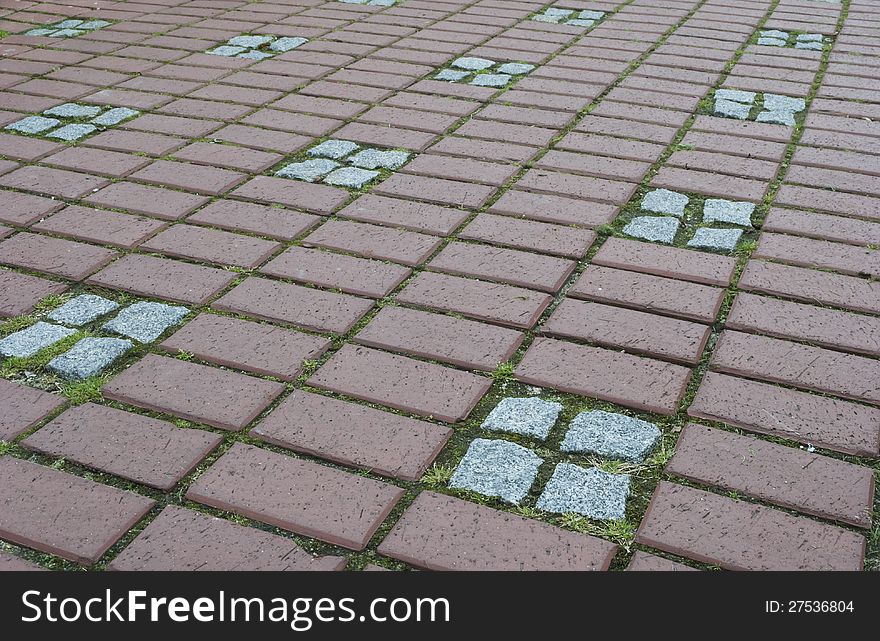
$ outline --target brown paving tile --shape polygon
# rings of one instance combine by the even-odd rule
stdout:
[[[187,498],[298,533],[356,550],[364,548],[381,523],[405,492],[400,488],[307,461],[237,443],[190,487]]]
[[[385,405],[397,409],[450,422],[456,422],[464,419],[490,387],[490,379],[445,367],[354,345],[345,345],[308,380],[308,384],[354,398]]]
[[[338,217],[363,222],[402,228],[425,233],[443,236],[449,235],[468,218],[468,213],[462,210],[409,200],[385,197],[373,194],[365,194],[353,201],[347,206],[336,213]]]
[[[0,440],[9,441],[31,428],[66,403],[66,399],[60,395],[56,395],[0,378],[0,404],[5,409],[0,419]]]
[[[49,295],[61,293],[68,288],[68,284],[0,268],[0,318],[18,316],[30,312],[40,300]]]
[[[188,163],[182,163],[165,160],[157,160],[148,166],[132,174],[131,179],[208,195],[218,195],[231,189],[246,178],[245,174],[224,169]]]
[[[593,264],[640,272],[659,276],[677,278],[692,282],[726,287],[733,275],[735,261],[731,258],[683,249],[618,238],[609,238],[594,256]]]
[[[227,430],[237,431],[243,429],[284,390],[283,384],[177,359],[149,354],[102,387],[105,397],[149,410],[156,411]]]
[[[109,570],[134,571],[324,571],[342,570],[347,559],[336,556],[313,557],[287,538],[169,504],[108,567]]]
[[[171,352],[183,351],[193,354],[196,358],[225,367],[240,369],[260,375],[277,377],[282,380],[293,381],[301,374],[303,361],[317,358],[331,346],[328,339],[297,332],[271,325],[211,314],[201,314],[163,341],[159,347]]]
[[[636,185],[631,183],[550,171],[542,169],[530,169],[516,184],[516,188],[555,195],[565,195],[579,199],[596,200],[613,204],[622,204],[628,201],[635,191]]]
[[[293,284],[284,283],[264,278],[249,277],[213,304],[213,309],[238,313],[260,319],[287,323],[311,330],[345,334],[373,307],[374,301],[345,294],[339,294]]]
[[[68,559],[86,565],[96,562],[108,548],[112,545],[151,509],[155,502],[147,498],[98,483],[28,461],[3,456],[0,461],[0,536],[9,541]]]
[[[617,549],[615,545],[594,537],[574,533],[530,519],[433,492],[421,492],[377,549],[380,554],[430,570],[607,570]]]
[[[24,166],[0,177],[0,186],[2,186],[72,199],[80,198],[110,183],[104,178],[59,169],[36,166]]]
[[[643,571],[647,572],[666,571],[697,571],[695,568],[651,554],[636,550],[629,564],[626,569],[628,571]]]
[[[552,300],[549,295],[522,288],[430,272],[421,272],[396,297],[397,302],[459,313],[468,317],[523,329],[531,329]]]
[[[449,428],[317,394],[297,390],[269,414],[267,418],[250,431],[250,435],[282,447],[327,459],[337,463],[369,469],[375,473],[407,480],[418,480],[440,451],[452,433]]]
[[[787,508],[860,527],[870,527],[874,490],[874,478],[870,468],[762,440],[696,424],[688,424],[683,430],[677,442],[675,453],[664,471],[703,484],[737,492]]]
[[[552,336],[583,341],[598,345],[694,365],[698,362],[709,337],[710,327],[690,321],[670,318],[623,308],[565,298],[541,328],[542,333]]]
[[[619,212],[619,207],[610,204],[593,202],[568,197],[511,190],[502,195],[489,209],[491,213],[507,215],[552,223],[582,227],[596,227],[612,222]]]
[[[175,157],[189,162],[216,166],[249,173],[258,173],[268,169],[282,160],[283,156],[279,154],[242,147],[205,142],[195,142],[173,153]]]
[[[711,372],[704,378],[688,411],[689,416],[722,422],[754,432],[773,435],[838,451],[859,455],[876,456],[880,451],[880,409],[767,384]]]
[[[411,270],[399,265],[304,247],[291,247],[262,267],[261,272],[270,275],[303,283],[336,289],[345,293],[374,298],[381,298],[389,294],[411,274]]]
[[[113,408],[87,403],[68,410],[22,441],[24,447],[167,491],[173,487],[223,440],[219,435],[196,429],[181,429],[167,422]]]
[[[880,277],[880,253],[872,248],[814,239],[765,232],[760,235],[757,248],[752,254],[755,259],[768,259],[795,265],[835,271],[845,274],[864,277]]]
[[[395,197],[410,198],[445,205],[461,206],[475,208],[482,206],[495,190],[493,187],[474,183],[398,173],[391,176],[373,188],[372,192],[377,194]]]
[[[96,246],[34,234],[23,232],[0,242],[0,264],[13,265],[75,280],[82,280],[108,263],[117,256],[116,252]]]
[[[327,221],[303,240],[305,246],[323,247],[351,253],[369,258],[388,260],[414,266],[421,263],[436,250],[443,240],[436,237],[409,231],[348,221]]]
[[[859,245],[869,245],[871,239],[880,237],[880,223],[813,212],[786,209],[772,207],[768,213],[762,226],[763,231],[783,233]]]
[[[329,214],[349,200],[350,196],[346,190],[326,185],[312,184],[296,180],[265,176],[257,176],[232,191],[229,195],[240,198],[270,204],[276,203],[299,209],[321,214]]]
[[[230,284],[235,278],[235,273],[151,256],[131,254],[123,257],[90,278],[89,283],[101,286],[130,292],[139,295],[192,304],[203,304]]]
[[[591,231],[504,216],[482,213],[472,220],[459,234],[459,238],[486,242],[486,243],[556,255],[571,258],[583,258],[596,236]]]
[[[301,235],[318,224],[322,219],[317,216],[275,207],[231,200],[215,200],[186,219],[188,223],[201,224],[233,231],[243,231],[281,240],[291,240]]]
[[[476,182],[492,186],[499,187],[518,171],[518,166],[511,164],[503,164],[472,159],[423,153],[417,156],[403,167],[401,171],[435,178]]]
[[[16,225],[25,226],[39,220],[46,215],[61,208],[64,204],[54,199],[18,192],[6,190],[0,190],[0,221]]]
[[[107,207],[122,209],[133,213],[146,215],[168,220],[178,220],[209,201],[207,197],[158,187],[127,182],[118,182],[110,185],[85,198],[84,202]]]
[[[690,377],[690,370],[684,367],[647,358],[548,338],[536,338],[515,370],[515,377],[525,383],[593,397],[641,410],[670,415],[677,411]]]
[[[313,137],[248,126],[233,124],[213,133],[211,138],[218,140],[260,150],[288,154],[296,152],[314,141]]]
[[[858,570],[862,568],[865,548],[864,537],[844,529],[804,518],[791,516],[784,512],[683,486],[661,481],[636,536],[636,541],[665,551],[735,570]]]
[[[71,205],[32,226],[32,230],[51,233],[86,241],[112,245],[130,249],[139,244],[159,230],[165,227],[166,223],[149,218],[90,208],[77,205]]]
[[[116,129],[103,132],[84,141],[83,145],[104,149],[124,152],[141,153],[151,156],[162,156],[182,147],[187,143],[185,139],[159,134]]]
[[[477,369],[491,372],[512,356],[522,341],[523,336],[520,332],[468,320],[406,308],[386,306],[353,339],[359,343],[369,346],[435,360],[470,369]]]
[[[176,224],[154,236],[141,245],[143,249],[165,254],[174,257],[188,258],[223,265],[231,265],[249,269],[257,268],[282,246],[278,243],[271,241],[194,225]]]
[[[150,159],[134,155],[88,147],[80,146],[76,147],[68,147],[43,159],[43,163],[68,169],[118,178],[125,176],[150,163]]]

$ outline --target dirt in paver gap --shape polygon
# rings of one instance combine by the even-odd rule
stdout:
[[[108,552],[87,555],[30,531],[33,523],[3,517],[1,537],[40,551],[0,542],[3,549],[43,565],[75,569],[53,553],[104,567],[151,522],[184,528],[192,520],[169,509],[155,520],[165,504],[213,514],[248,527],[216,532],[241,547],[256,529],[287,537],[321,558],[314,569],[447,568],[448,557],[412,550],[410,525],[425,501],[442,501],[436,528],[455,527],[453,517],[470,511],[467,501],[526,518],[509,532],[527,542],[520,559],[482,541],[459,567],[538,567],[533,551],[566,544],[566,529],[622,544],[614,559],[598,541],[569,559],[567,567],[623,569],[635,555],[647,566],[790,568],[859,566],[859,543],[867,531],[869,567],[876,567],[880,529],[865,530],[870,515],[870,481],[877,470],[876,399],[838,368],[874,371],[877,282],[863,278],[877,244],[863,241],[877,230],[868,178],[879,150],[870,143],[874,131],[823,113],[870,117],[877,96],[858,89],[872,68],[854,55],[869,45],[860,21],[877,20],[871,6],[857,1],[813,7],[787,1],[594,2],[604,16],[544,15],[545,6],[475,2],[439,10],[414,0],[384,8],[329,2],[283,14],[217,9],[195,16],[166,7],[154,16],[104,10],[113,24],[69,39],[17,35],[34,27],[37,14],[8,13],[1,74],[0,127],[66,103],[134,108],[143,114],[78,141],[0,131],[0,341],[86,291],[120,303],[122,309],[145,297],[188,307],[184,322],[205,325],[209,312],[233,323],[218,335],[175,334],[174,324],[151,340],[136,342],[101,374],[71,383],[50,373],[55,359],[81,340],[117,336],[102,327],[116,312],[89,321],[73,335],[32,355],[2,361],[13,408],[1,451],[158,502],[129,532],[115,531]],[[51,400],[89,401],[165,422],[163,429],[197,429],[224,440],[170,494],[124,479],[98,429],[79,432]],[[809,477],[787,493],[755,492],[762,459],[746,472],[690,465],[684,454],[663,472],[682,427],[695,417],[790,463],[817,446],[828,469],[860,477],[861,490],[834,507],[834,494],[811,496]],[[712,88],[753,88],[748,62],[783,68],[800,51],[755,44],[761,28],[825,33],[825,50],[794,128],[711,117]],[[221,469],[240,470],[244,486],[260,482],[255,469],[271,463],[288,473],[311,474],[320,468],[290,467],[294,457],[330,467],[339,487],[387,488],[385,501],[358,533],[333,526],[304,502],[302,513],[279,513],[271,503],[240,505],[219,498]],[[835,372],[827,381],[781,362],[743,365],[723,344],[752,348],[724,331],[739,283],[750,290],[874,315],[803,307],[805,318],[782,329],[736,309],[738,330],[767,333]],[[789,264],[770,283],[758,273],[778,263],[750,259],[758,232],[748,230],[731,258],[684,248],[707,197],[749,198],[758,202],[752,221],[758,229],[774,203],[821,211],[823,228],[784,212],[775,215],[776,231],[790,235],[764,234],[753,256]],[[474,437],[518,443],[542,460],[520,506],[447,485]],[[662,526],[685,503],[668,487],[712,489],[718,510],[709,514],[723,533],[736,527],[739,507],[757,501],[780,537],[776,549],[698,546]],[[574,513],[559,515],[535,507],[559,462],[633,476],[624,519],[598,521]],[[325,140],[346,139],[361,147],[410,151],[408,163],[357,189],[274,177],[276,170],[312,158],[309,150]],[[570,423],[579,413],[596,410],[635,415],[661,427],[660,444],[643,464],[560,451]],[[310,403],[308,412],[369,413],[391,451],[417,453],[401,467],[354,432],[344,449],[296,424],[301,393],[336,405]],[[858,434],[828,431],[812,416],[821,439],[773,431],[761,419],[761,395],[783,408],[787,397],[810,393],[816,407],[850,412],[864,429]],[[673,248],[626,238],[623,228],[635,216],[647,191],[664,184],[691,197]],[[480,426],[503,398],[544,398],[562,404],[546,440],[489,430]],[[707,368],[765,381],[737,416],[704,399]],[[263,34],[309,39],[285,53],[260,45],[252,59],[203,53],[243,34]],[[258,321],[268,344],[290,345],[298,363],[242,352],[237,333]],[[168,362],[204,390],[188,401],[186,383],[164,397],[151,392],[159,363]],[[786,532],[807,523],[817,551],[838,541],[838,555],[817,553],[813,559],[786,550]],[[467,83],[488,81],[502,61],[535,66],[497,89]],[[461,56],[495,63],[457,83],[433,79],[440,70],[486,66],[481,62],[449,64]],[[213,407],[212,385],[224,385],[248,403]],[[835,145],[837,155],[794,154],[796,144]],[[859,333],[839,338],[821,315],[848,321]],[[659,479],[665,480],[656,509],[632,546]],[[139,481],[185,472],[158,467],[130,473]],[[424,433],[423,444],[394,435],[409,426]],[[174,452],[190,468],[207,452]],[[90,227],[89,211],[105,211],[106,228]],[[260,465],[247,464],[251,445],[267,450]],[[353,153],[332,161],[338,169],[357,162]],[[495,348],[473,342],[475,326]],[[855,14],[860,25],[833,36]],[[763,160],[746,163],[743,143]],[[864,181],[832,170],[865,171]],[[640,384],[628,390],[621,366]],[[731,447],[723,438],[704,447]]]

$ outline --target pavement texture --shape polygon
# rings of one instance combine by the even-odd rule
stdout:
[[[880,459],[880,8],[875,0],[561,0],[551,3],[511,0],[146,0],[135,2],[0,1],[0,569],[248,570],[878,570],[880,561],[875,485]]]

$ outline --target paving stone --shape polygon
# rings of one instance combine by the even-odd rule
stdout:
[[[287,538],[169,504],[107,568],[111,570],[133,571],[331,571],[344,569],[346,558],[337,556],[314,557]]]
[[[518,328],[528,329],[533,327],[552,299],[549,295],[522,288],[427,272],[421,272],[396,297],[397,302],[419,305],[435,309],[456,312],[469,317]]]
[[[279,243],[253,237],[189,225],[179,224],[171,227],[152,237],[141,245],[144,250],[160,252],[173,257],[189,258],[206,261],[221,265],[231,265],[247,269],[254,269],[264,262],[281,247]]]
[[[393,150],[364,149],[358,152],[348,159],[356,167],[372,170],[382,168],[392,170],[398,169],[408,161],[411,155],[409,152]]]
[[[491,385],[490,379],[454,369],[349,344],[344,346],[307,381],[309,385],[336,392],[354,398],[385,405],[400,410],[449,422],[464,420]]]
[[[769,93],[764,93],[763,100],[764,109],[774,112],[791,112],[795,113],[803,110],[806,106],[804,98],[795,98],[787,96]]]
[[[280,37],[269,44],[269,49],[276,52],[285,52],[290,51],[308,42],[307,38],[297,37]]]
[[[825,48],[822,42],[811,42],[797,41],[794,46],[797,49],[821,51]]]
[[[327,184],[346,187],[354,189],[359,189],[374,179],[379,176],[379,172],[362,169],[355,167],[345,167],[336,169],[323,178],[323,182]]]
[[[98,318],[111,312],[119,307],[118,303],[99,296],[88,294],[82,294],[66,302],[47,315],[48,319],[64,324],[78,327],[91,322]]]
[[[9,334],[0,341],[0,355],[7,357],[28,358],[36,354],[41,350],[54,344],[76,333],[73,329],[38,321],[25,329]]]
[[[475,57],[461,57],[456,59],[452,62],[452,66],[471,71],[479,71],[491,68],[497,63],[495,61],[483,58]]]
[[[757,122],[785,125],[785,126],[794,127],[796,122],[792,112],[781,110],[766,110],[759,113],[756,118]]]
[[[669,244],[673,242],[680,226],[679,221],[672,217],[660,216],[636,216],[621,230],[626,234],[638,238],[655,242],[663,242]]]
[[[152,302],[144,301],[135,303],[123,309],[114,318],[103,325],[102,329],[134,339],[141,343],[149,343],[155,340],[170,327],[179,323],[181,319],[191,311],[185,307]]]
[[[631,571],[698,571],[697,569],[662,557],[636,550],[626,570]]]
[[[226,44],[233,46],[238,46],[248,48],[257,48],[270,42],[274,39],[272,36],[264,35],[241,35],[229,39]]]
[[[0,191],[0,221],[22,226],[26,226],[38,221],[45,216],[61,208],[64,204],[54,199],[19,192],[7,191]]]
[[[692,239],[688,241],[687,246],[716,250],[719,251],[733,251],[736,247],[737,243],[743,232],[737,229],[731,229],[709,228],[703,227],[696,230]]]
[[[0,176],[0,183],[4,186],[36,192],[69,199],[81,198],[109,183],[105,178],[64,170],[33,165],[27,165]]]
[[[164,413],[223,429],[238,431],[245,427],[284,390],[283,384],[264,380],[177,359],[149,354],[139,362],[131,366],[104,386],[103,391],[105,397],[146,409]]]
[[[480,208],[495,191],[494,187],[471,183],[398,173],[391,176],[380,183],[373,189],[374,193],[394,197],[409,198],[446,205],[473,208]]]
[[[561,451],[596,454],[603,457],[619,459],[640,463],[653,451],[662,436],[660,430],[652,423],[621,414],[597,410],[581,412],[573,419],[560,447]]]
[[[410,269],[398,265],[302,247],[291,247],[262,268],[262,273],[296,281],[340,290],[345,293],[376,298],[381,298],[389,294],[412,273]]]
[[[298,533],[356,550],[363,549],[377,529],[403,495],[404,490],[391,485],[348,473],[308,461],[270,452],[251,446],[237,443],[206,472],[200,476],[187,492],[187,498]]]
[[[84,118],[97,116],[102,111],[102,107],[90,105],[83,105],[75,103],[64,103],[44,111],[42,115],[49,116],[53,116],[69,118]]]
[[[80,380],[95,376],[104,370],[133,347],[131,341],[120,339],[96,337],[88,337],[80,340],[69,350],[49,361],[47,365],[48,369],[69,380]]]
[[[54,127],[62,123],[58,119],[39,116],[29,116],[5,126],[4,129],[15,131],[27,134],[38,134]]]
[[[512,76],[503,73],[491,74],[476,74],[470,82],[471,85],[485,87],[504,87],[512,80]]]
[[[625,517],[626,500],[630,491],[630,476],[625,474],[609,474],[595,468],[584,468],[566,463],[559,463],[538,500],[536,508],[557,513],[576,513],[595,520],[619,520]]]
[[[75,280],[81,280],[112,260],[118,254],[110,250],[81,243],[28,233],[20,233],[0,242],[0,263],[8,264],[53,274]]]
[[[569,296],[680,317],[686,319],[711,323],[717,315],[724,296],[724,289],[635,272],[590,265],[567,292]]]
[[[782,47],[786,46],[786,40],[782,39],[765,37],[760,37],[757,42],[758,45]]]
[[[537,471],[543,460],[532,451],[509,441],[477,438],[473,440],[449,482],[450,488],[463,489],[492,497],[499,497],[508,503],[519,504],[528,492],[537,477]]]
[[[270,58],[274,55],[270,53],[255,50],[251,50],[240,53],[235,57],[256,60],[262,60]]]
[[[681,366],[595,347],[546,338],[536,338],[514,373],[517,379],[528,384],[555,388],[561,391],[589,396],[628,407],[668,415],[676,413],[690,376],[690,370]]]
[[[289,241],[299,236],[316,225],[321,219],[316,216],[286,209],[230,200],[216,200],[187,218],[187,223],[202,224],[229,230],[248,232],[275,239]]]
[[[447,245],[428,265],[430,269],[456,275],[464,275],[552,292],[558,291],[572,273],[576,265],[574,261],[510,249],[459,242],[454,242]]]
[[[717,116],[742,120],[747,119],[751,111],[751,105],[725,100],[716,99],[713,110],[713,115]]]
[[[153,500],[98,483],[28,461],[5,456],[0,461],[0,536],[9,541],[86,565],[94,563],[154,506]]]
[[[43,567],[7,552],[0,551],[0,572],[43,571]]]
[[[467,320],[410,309],[385,306],[355,338],[356,342],[369,346],[431,359],[466,368],[493,371],[503,362],[511,357],[523,339],[519,332]]]
[[[18,316],[32,311],[36,304],[48,295],[61,293],[68,288],[66,284],[45,279],[9,270],[0,269],[0,318]]]
[[[520,75],[528,73],[534,69],[535,65],[520,63],[506,63],[498,67],[498,72],[502,74],[515,75]]]
[[[63,396],[52,394],[0,378],[0,405],[5,409],[0,416],[0,440],[9,441],[28,430],[56,410],[64,405],[66,400]]]
[[[689,424],[683,429],[676,445],[675,454],[665,469],[667,473],[683,477],[699,483],[741,493],[761,500],[809,514],[865,528],[870,527],[874,491],[873,474],[869,468],[762,440],[696,424]]]
[[[656,189],[647,193],[643,198],[641,202],[641,210],[672,215],[679,217],[683,217],[689,198],[685,195],[665,189]]]
[[[550,432],[563,408],[562,404],[532,397],[533,398],[503,398],[488,415],[481,425],[481,429],[514,433],[542,440],[546,439]]]
[[[141,112],[136,110],[125,107],[119,107],[117,108],[112,108],[89,121],[94,125],[103,126],[105,127],[112,126],[141,114]]]
[[[616,546],[600,539],[571,532],[541,522],[441,494],[422,491],[379,546],[378,553],[425,569],[442,570],[607,570],[616,551]]]
[[[253,200],[270,204],[281,204],[294,208],[322,214],[328,214],[350,200],[350,195],[346,190],[325,185],[320,185],[267,176],[257,176],[231,192],[232,196]]]
[[[733,374],[786,384],[795,387],[827,393],[858,401],[880,404],[880,392],[870,383],[880,377],[880,362],[873,359],[769,337],[730,331],[724,331],[713,353],[712,364],[713,369]]]
[[[249,277],[214,303],[212,307],[217,310],[238,313],[260,319],[292,324],[309,330],[331,332],[342,335],[348,332],[373,306],[373,301],[348,295],[322,291],[317,289],[279,282],[263,278]]]
[[[89,124],[69,124],[46,134],[48,137],[68,141],[78,140],[97,130],[96,126]]]
[[[371,194],[361,196],[336,214],[341,218],[356,220],[443,236],[449,235],[469,217],[468,211],[413,201],[385,197]]]
[[[208,197],[149,185],[143,185],[127,182],[118,182],[101,189],[84,199],[86,203],[117,209],[121,209],[134,213],[141,214],[166,220],[178,220],[210,201]]]
[[[300,375],[304,361],[317,358],[331,345],[328,339],[296,332],[270,325],[210,314],[201,314],[161,343],[160,347],[171,352],[184,351],[193,354],[196,358],[226,367],[239,369],[266,376],[273,376],[282,380],[293,381]]]
[[[755,208],[754,203],[730,201],[721,199],[707,199],[704,204],[703,217],[703,222],[724,222],[748,227],[752,227],[751,218]]]
[[[196,305],[204,304],[232,282],[235,278],[234,274],[227,271],[144,255],[130,254],[118,260],[93,276],[87,281],[91,284],[126,291],[143,296],[147,296]]]
[[[690,416],[726,423],[752,432],[768,434],[855,455],[876,456],[880,450],[880,409],[767,384],[710,372],[705,377],[688,412]]]
[[[444,69],[433,76],[433,79],[440,81],[444,81],[455,82],[460,81],[470,76],[470,72],[451,70],[453,69]]]
[[[308,155],[338,160],[350,154],[359,149],[359,145],[355,142],[344,140],[330,139],[307,150]]]
[[[711,257],[703,253],[678,248],[664,247],[618,238],[609,238],[602,246],[593,259],[594,264],[685,280],[703,284],[727,286],[733,274],[735,262],[731,257]]]
[[[498,216],[487,213],[481,213],[468,224],[457,236],[462,239],[476,240],[499,245],[522,249],[530,249],[542,253],[558,255],[571,258],[583,258],[596,237],[595,233],[589,230],[581,230],[570,227],[514,218],[510,216]]]
[[[222,436],[201,430],[176,428],[173,424],[138,414],[90,403],[86,403],[66,411],[21,442],[24,447],[166,491],[170,490],[222,441]]]
[[[340,166],[336,161],[325,159],[312,159],[304,161],[288,164],[274,174],[281,177],[314,182]]]
[[[847,530],[801,517],[791,516],[781,511],[716,495],[708,492],[661,481],[638,531],[635,541],[664,551],[734,570],[861,570],[863,563],[865,542],[863,537]]]
[[[317,394],[296,390],[249,433],[272,444],[323,458],[337,463],[365,468],[382,475],[413,481],[418,480],[438,454],[453,432],[449,428]]]
[[[412,266],[419,265],[438,248],[442,241],[438,238],[414,232],[342,220],[330,220],[304,239],[303,245],[309,247],[315,246],[342,251],[366,257],[392,261]]]

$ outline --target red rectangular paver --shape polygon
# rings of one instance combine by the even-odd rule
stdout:
[[[364,222],[403,228],[414,231],[443,236],[449,235],[468,218],[468,213],[462,210],[425,203],[370,194],[366,194],[358,198],[337,213],[339,217]]]
[[[880,277],[880,252],[872,248],[822,240],[766,232],[761,234],[756,250],[752,253],[752,257],[758,259],[768,259],[800,266],[830,270],[850,275],[865,277]]]
[[[766,217],[762,226],[763,230],[860,245],[871,244],[869,240],[880,236],[880,223],[820,213],[779,208],[771,208]]]
[[[603,346],[670,360],[693,364],[698,362],[710,334],[710,327],[706,325],[603,304],[565,298],[541,328],[543,334],[584,341]]]
[[[201,224],[228,230],[247,232],[281,240],[292,240],[318,224],[323,219],[313,215],[276,207],[232,200],[215,200],[186,219],[188,223]]]
[[[239,313],[261,319],[293,324],[307,329],[345,334],[372,308],[374,302],[370,300],[262,278],[249,277],[213,304],[214,309]]]
[[[696,424],[689,424],[683,430],[677,442],[675,453],[664,471],[704,484],[742,493],[752,497],[809,514],[862,527],[870,527],[874,490],[874,476],[870,468],[762,440]]]
[[[636,550],[629,564],[625,570],[630,571],[654,572],[685,571],[698,571],[697,569],[684,564],[667,559],[653,554],[649,554],[640,550]]]
[[[222,265],[230,265],[250,269],[255,268],[262,264],[282,246],[278,242],[192,225],[176,224],[147,240],[141,247],[146,250],[165,254],[173,257],[186,258]]]
[[[661,481],[656,491],[636,537],[637,542],[662,550],[733,570],[861,570],[865,549],[865,537],[839,527],[828,525],[802,517],[795,517],[778,510],[736,500],[692,488]]]
[[[55,199],[7,190],[0,190],[0,222],[22,226],[26,226],[40,219],[44,216],[63,207],[65,204]]]
[[[495,191],[494,187],[475,183],[398,173],[391,176],[377,185],[372,191],[377,194],[396,197],[408,198],[446,205],[462,206],[472,208],[478,208],[484,204],[491,194]]]
[[[283,384],[256,378],[216,368],[152,354],[149,354],[140,361],[131,366],[104,386],[103,393],[107,398],[227,430],[242,430],[284,390]]]
[[[593,264],[679,279],[702,284],[727,286],[733,275],[736,261],[732,258],[672,247],[666,247],[627,239],[609,238],[602,246],[593,258]]]
[[[353,340],[365,345],[439,361],[466,368],[493,371],[503,362],[511,357],[523,339],[523,335],[517,331],[468,320],[406,308],[385,306]]]
[[[617,550],[616,546],[600,539],[568,531],[534,520],[434,492],[421,492],[377,549],[380,554],[430,570],[533,570],[560,571],[607,570]]]
[[[308,380],[308,384],[352,397],[448,422],[455,422],[465,419],[476,404],[489,389],[492,380],[474,374],[354,345],[345,345]]]
[[[429,272],[421,272],[395,297],[397,302],[454,312],[473,318],[524,329],[532,328],[552,300],[549,295],[522,288]]]
[[[110,185],[85,198],[84,202],[105,207],[125,210],[133,213],[142,214],[168,220],[178,220],[208,202],[208,198],[203,196],[165,189],[158,187],[125,182],[119,182]]]
[[[616,204],[622,204],[628,201],[635,191],[636,185],[632,183],[551,171],[543,169],[531,169],[516,184],[516,188],[543,193],[548,193],[554,195],[565,195],[580,199],[594,200]]]
[[[0,462],[0,537],[12,542],[65,558],[86,565],[94,563],[154,506],[154,500],[98,483],[28,461],[4,456]]]
[[[67,288],[67,284],[5,269],[0,269],[0,318],[16,316],[30,312],[40,300],[49,295],[63,292]]]
[[[130,254],[118,260],[90,278],[89,283],[136,294],[192,304],[204,304],[232,282],[236,278],[234,273],[223,270],[185,263],[180,261],[141,255]]]
[[[710,372],[704,378],[688,411],[689,416],[722,422],[754,432],[769,434],[838,451],[859,455],[876,456],[880,453],[880,409],[763,383]]]
[[[17,169],[0,177],[0,186],[2,186],[72,199],[81,198],[95,190],[107,185],[110,181],[105,178],[66,170],[31,165]]]
[[[245,174],[224,169],[194,164],[169,161],[165,160],[157,160],[148,166],[132,174],[131,179],[194,192],[201,194],[218,195],[225,192],[245,180]]]
[[[449,428],[317,394],[297,390],[270,413],[268,417],[251,430],[251,435],[273,444],[342,464],[368,469],[375,473],[411,481],[417,481],[439,453],[453,432]]]
[[[75,280],[82,280],[108,263],[119,254],[114,251],[78,242],[23,232],[0,242],[0,264],[13,265]]]
[[[329,248],[362,256],[368,258],[374,258],[402,263],[406,265],[418,265],[434,252],[443,240],[436,237],[409,231],[342,220],[331,220],[322,225],[304,239],[303,245]]]
[[[326,185],[314,184],[290,179],[267,176],[257,176],[231,192],[231,196],[271,204],[277,203],[291,207],[321,214],[330,213],[350,199],[349,192],[343,189]]]
[[[190,487],[187,498],[300,534],[357,550],[363,549],[377,529],[403,495],[404,490],[388,484],[348,473],[301,459],[271,452],[252,446],[237,443]]]
[[[615,205],[553,195],[511,190],[502,195],[488,210],[493,213],[515,216],[521,216],[529,219],[580,227],[595,227],[612,222],[619,212],[619,208]]]
[[[130,571],[330,571],[343,569],[347,559],[337,556],[314,557],[287,538],[169,504],[108,567],[109,570]]]
[[[283,380],[295,380],[301,372],[303,361],[317,358],[331,345],[328,339],[289,330],[271,325],[211,314],[201,314],[178,330],[170,337],[161,343],[160,347],[171,352],[184,351],[193,354],[196,358],[226,367],[239,369],[265,376],[273,376]]]
[[[166,226],[166,223],[150,218],[72,205],[46,218],[32,226],[31,230],[67,236],[77,239],[128,248],[132,248]]]
[[[690,377],[690,370],[682,366],[600,348],[547,338],[536,338],[515,370],[515,378],[526,383],[596,398],[634,408],[669,415],[677,411]]]
[[[68,410],[21,442],[25,447],[167,491],[173,487],[222,441],[222,436],[201,430],[178,428],[167,422],[113,408],[87,403]]]
[[[592,231],[505,216],[482,213],[472,220],[459,234],[458,238],[481,241],[491,244],[578,259],[583,258],[596,236]]]
[[[712,322],[719,312],[725,293],[725,289],[668,278],[590,264],[567,292],[568,296],[628,307],[643,311],[655,312],[703,322]]]
[[[0,379],[0,404],[4,409],[0,417],[0,440],[9,441],[28,430],[49,415],[64,405],[66,401],[64,397],[46,392],[4,379]]]

